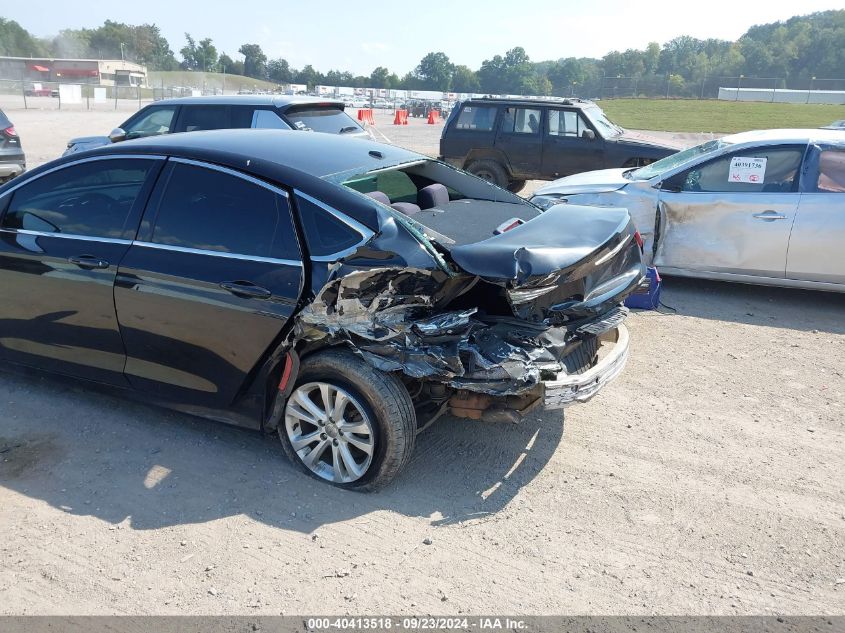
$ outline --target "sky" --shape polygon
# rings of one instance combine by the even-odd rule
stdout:
[[[643,49],[651,40],[662,44],[680,35],[735,40],[753,25],[788,19],[794,15],[845,7],[843,0],[768,1],[716,0],[694,2],[658,0],[639,2],[620,0],[555,1],[541,0],[441,0],[417,2],[405,0],[311,0],[243,0],[237,2],[214,0],[147,0],[132,2],[85,0],[7,0],[0,9],[0,17],[12,19],[37,36],[51,36],[66,28],[96,27],[108,19],[129,24],[156,23],[176,54],[184,46],[186,30],[197,40],[210,36],[219,51],[234,56],[242,43],[258,43],[269,58],[285,57],[295,69],[311,63],[318,71],[347,70],[368,76],[377,65],[401,75],[413,69],[427,52],[443,51],[454,62],[478,70],[482,61],[521,45],[533,62],[570,57],[601,57],[612,50]]]

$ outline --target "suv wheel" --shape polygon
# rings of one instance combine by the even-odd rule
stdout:
[[[526,180],[511,180],[507,186],[508,190],[514,193],[520,192],[526,185]]]
[[[510,180],[505,169],[497,162],[493,160],[486,159],[472,162],[467,168],[467,171],[483,179],[493,183],[503,188],[507,187]]]
[[[388,484],[408,462],[413,449],[416,431],[416,416],[408,391],[399,379],[393,375],[377,370],[349,351],[333,349],[307,357],[302,363],[298,380],[285,408],[284,421],[278,430],[283,447],[288,457],[311,475],[340,487],[364,491],[376,490]]]

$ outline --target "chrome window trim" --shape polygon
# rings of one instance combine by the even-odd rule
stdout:
[[[87,157],[58,165],[24,181],[13,185],[8,190],[3,192],[3,197],[7,196],[21,187],[36,181],[42,177],[73,166],[95,161],[117,159],[167,160],[167,156],[161,155],[139,154],[107,154]]]
[[[221,251],[215,251],[170,245],[139,241],[133,241],[131,246],[136,246],[189,254],[220,257],[231,259],[250,261],[291,266],[302,267],[302,262],[298,260],[281,259],[257,256],[244,255],[240,254]]]
[[[122,239],[116,238],[98,237],[84,235],[50,232],[39,231],[23,229],[18,229],[0,228],[0,232],[14,234],[29,235],[39,237],[50,237],[107,243],[116,244],[128,245],[132,244],[132,240]]]
[[[305,193],[294,188],[294,194],[308,201],[322,209],[361,235],[362,239],[355,244],[345,249],[327,255],[319,256],[310,256],[310,260],[316,262],[334,262],[354,252],[362,245],[369,241],[376,234],[372,230],[341,212]]]
[[[171,162],[189,165],[212,170],[227,174],[244,180],[261,187],[269,190],[289,200],[289,195],[284,189],[245,173],[226,167],[198,160],[179,157],[170,157]]]

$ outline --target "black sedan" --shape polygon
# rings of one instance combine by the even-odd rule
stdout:
[[[160,136],[112,145],[51,162],[0,188],[0,357],[3,361],[103,383],[180,410],[279,434],[287,454],[310,474],[343,487],[370,490],[388,483],[409,460],[417,432],[446,412],[463,417],[515,421],[536,407],[557,408],[589,398],[623,369],[628,347],[621,300],[639,284],[643,273],[638,237],[625,210],[556,207],[544,212],[515,195],[447,165],[395,147],[334,136],[263,130],[229,130]]]

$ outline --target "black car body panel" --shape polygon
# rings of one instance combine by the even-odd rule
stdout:
[[[465,101],[454,108],[444,128],[440,143],[440,158],[460,168],[473,170],[473,164],[482,161],[492,161],[499,165],[511,182],[535,179],[552,179],[579,172],[613,167],[636,166],[657,160],[675,152],[677,148],[630,134],[609,122],[594,103],[577,99],[530,99],[478,98]]]
[[[643,270],[627,212],[608,208],[592,226],[584,227],[572,213],[545,212],[501,189],[409,151],[335,136],[261,130],[225,130],[161,136],[117,144],[51,162],[0,188],[0,278],[10,293],[0,310],[0,359],[130,389],[147,399],[201,415],[257,427],[278,425],[276,396],[299,359],[329,346],[347,346],[380,370],[403,372],[405,379],[444,384],[451,389],[503,397],[522,397],[552,376],[583,371],[594,365],[598,338],[621,321],[620,301],[639,283]],[[440,179],[452,189],[450,201],[408,217],[345,184],[363,174],[386,174],[423,188]],[[433,214],[465,213],[463,225],[487,228],[467,240],[438,231]],[[501,230],[499,219],[522,215],[525,225]],[[120,229],[105,226],[116,213]],[[87,171],[98,174],[93,185]]]
[[[14,177],[26,171],[26,160],[20,139],[11,120],[0,109],[0,184],[6,180]]]

